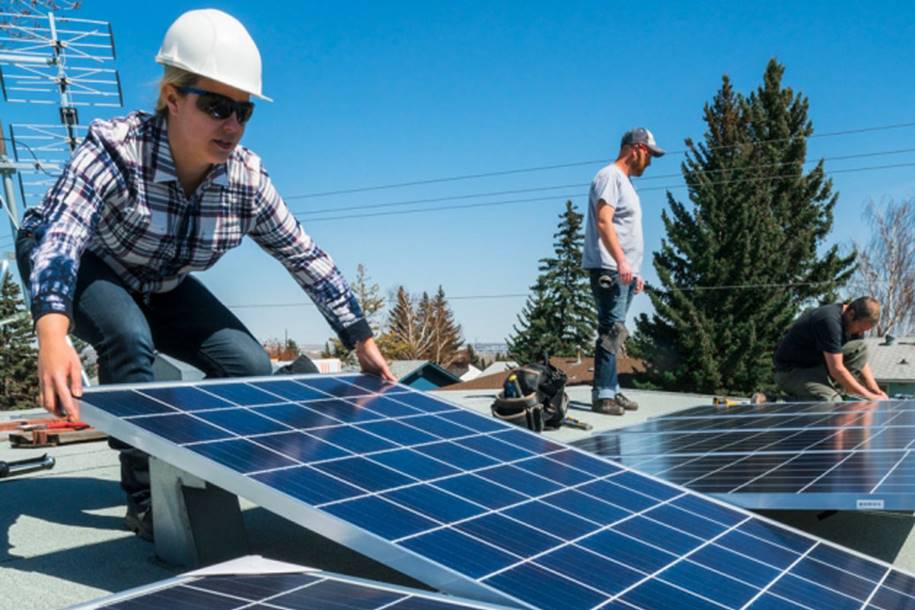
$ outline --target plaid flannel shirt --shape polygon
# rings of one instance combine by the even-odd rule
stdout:
[[[167,138],[165,119],[139,111],[110,121],[96,121],[41,205],[27,210],[21,228],[33,233],[39,241],[31,256],[33,268],[30,280],[33,319],[53,311],[71,316],[80,256],[87,249],[105,261],[132,291],[142,295],[174,289],[188,273],[210,268],[229,250],[239,245],[244,235],[249,235],[266,251],[283,264],[312,299],[347,348],[371,335],[371,330],[352,291],[330,257],[314,244],[273,186],[258,156],[238,145],[225,164],[214,165],[194,194],[187,198],[178,180]]]

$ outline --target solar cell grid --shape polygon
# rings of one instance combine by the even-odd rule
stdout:
[[[301,610],[310,609],[337,610],[499,610],[504,608],[472,601],[313,570],[301,568],[302,572],[272,573],[233,573],[200,576],[192,574],[149,586],[144,589],[115,596],[111,601],[102,600],[79,606],[73,609],[154,610],[165,608],[172,610]]]
[[[272,404],[261,403],[265,397],[237,389],[221,395],[254,397],[259,406],[235,406],[232,410],[254,412],[289,427],[290,432],[254,434],[243,439],[209,420],[206,424],[235,439],[174,443],[137,434],[141,447],[165,453],[174,462],[313,529],[347,533],[346,540],[359,551],[385,557],[385,562],[432,584],[446,586],[459,593],[536,608],[580,608],[763,608],[778,602],[816,609],[858,599],[865,588],[871,596],[887,587],[880,582],[890,571],[887,567],[832,548],[848,566],[859,560],[873,567],[870,577],[863,571],[815,569],[827,564],[813,553],[825,544],[611,463],[425,395],[388,390],[385,400],[414,410],[409,414],[317,424],[297,417],[294,409],[307,409],[328,398],[291,402],[262,381],[255,389],[271,395]],[[344,388],[338,400],[371,402],[359,385],[365,377],[340,377],[318,383],[308,377],[293,382],[320,390]],[[142,416],[134,406],[126,417],[106,418],[89,406],[84,413],[121,433],[141,419],[149,432],[166,417],[154,409]],[[286,442],[291,433],[344,453],[342,456],[298,449],[309,444]],[[192,458],[208,452],[214,460],[246,477]],[[915,599],[896,588],[882,595],[898,596],[915,609]],[[120,409],[110,396],[98,403],[102,411]],[[194,419],[202,412],[173,404]],[[538,518],[555,520],[558,514],[565,520],[560,527]],[[235,453],[235,443],[244,443],[246,453]],[[274,455],[280,466],[258,455]],[[87,394],[85,402],[95,405],[94,394]]]
[[[915,447],[915,401],[885,401],[832,404],[810,403],[763,405],[741,405],[731,408],[699,407],[630,427],[598,434],[573,444],[579,447],[700,492],[714,494],[747,508],[872,509],[915,510],[915,461],[911,454]]]

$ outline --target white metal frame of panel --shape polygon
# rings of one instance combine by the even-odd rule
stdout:
[[[193,583],[196,579],[211,576],[257,575],[272,574],[305,574],[334,581],[356,585],[436,602],[460,605],[468,610],[516,610],[505,606],[484,603],[406,587],[329,572],[295,564],[267,559],[256,555],[250,555],[183,574],[178,576],[110,595],[88,602],[67,607],[65,610],[94,610],[182,585]]]

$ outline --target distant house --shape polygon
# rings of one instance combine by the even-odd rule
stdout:
[[[468,365],[467,369],[464,373],[460,375],[460,381],[469,381],[478,377],[482,375],[482,371],[474,365]]]
[[[865,338],[868,348],[868,359],[873,374],[879,386],[891,397],[895,395],[915,395],[915,337],[895,338],[888,336],[883,338]]]
[[[421,391],[429,391],[460,382],[460,378],[436,364],[426,360],[397,360],[390,362],[390,370],[400,383]]]

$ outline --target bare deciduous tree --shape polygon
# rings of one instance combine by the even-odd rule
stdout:
[[[915,199],[910,198],[897,201],[887,200],[880,204],[871,201],[864,210],[863,218],[870,230],[870,237],[866,244],[854,243],[858,256],[858,269],[849,287],[856,297],[867,293],[881,302],[881,316],[879,324],[874,330],[877,336],[888,334],[900,336],[913,332],[915,319]]]

